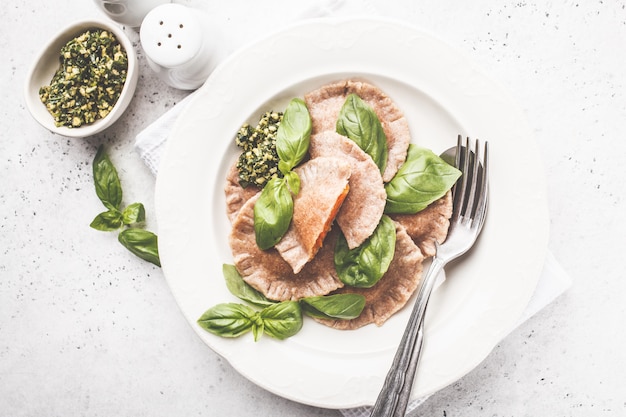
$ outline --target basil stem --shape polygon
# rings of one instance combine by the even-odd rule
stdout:
[[[363,244],[356,248],[350,250],[344,235],[340,235],[335,247],[334,258],[335,266],[340,280],[349,286],[368,288],[376,284],[382,277],[389,267],[394,255],[396,238],[395,223],[388,216],[383,215],[380,222],[374,232]]]
[[[430,204],[445,195],[461,175],[460,171],[447,163],[443,159],[427,149],[411,144],[409,147],[406,160],[392,180],[385,185],[387,200],[384,213],[393,214],[413,214],[422,210]]]
[[[118,210],[122,201],[122,190],[120,181],[116,170],[106,153],[102,144],[98,149],[93,162],[93,174],[96,192],[98,197],[107,209],[112,210]]]
[[[309,148],[312,125],[310,116],[304,100],[297,98],[293,98],[290,102],[284,112],[282,120],[278,128],[276,138],[276,148],[279,158],[279,169],[284,174],[289,172],[303,160],[307,153]]]
[[[284,177],[271,179],[263,189],[254,207],[254,223],[256,242],[259,248],[263,250],[269,249],[278,243],[289,227],[293,214],[293,198],[288,186],[287,182]]]
[[[121,244],[137,256],[160,267],[161,267],[158,250],[158,242],[157,235],[147,230],[134,228],[129,228],[119,233],[118,239]]]
[[[259,307],[265,307],[276,303],[268,299],[261,293],[245,282],[237,270],[234,265],[223,264],[222,269],[227,287],[232,294],[242,300]]]
[[[312,317],[326,319],[353,319],[358,317],[361,313],[365,305],[365,297],[360,294],[346,293],[348,294],[338,294],[323,296],[304,297],[301,301],[303,311],[308,315]]]
[[[374,160],[381,173],[385,172],[388,156],[388,152],[387,139],[380,121],[374,110],[369,106],[356,94],[349,94],[340,111],[336,126],[337,133],[347,137],[356,142],[358,146]]]
[[[251,330],[254,324],[254,318],[257,313],[251,308],[242,304],[230,303],[226,303],[217,305],[204,312],[197,322],[202,328],[214,334],[224,337],[238,337]]]

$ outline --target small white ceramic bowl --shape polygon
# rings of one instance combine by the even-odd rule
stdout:
[[[36,58],[26,77],[25,96],[27,107],[35,119],[43,126],[52,132],[64,136],[81,138],[90,136],[100,132],[112,125],[124,112],[132,99],[136,88],[138,77],[138,67],[137,56],[130,40],[120,27],[103,20],[92,19],[75,23],[62,30],[47,44]],[[64,126],[56,127],[53,117],[39,98],[39,89],[43,86],[48,85],[59,66],[59,56],[61,49],[66,43],[88,30],[97,28],[110,31],[118,40],[126,52],[128,59],[127,79],[120,95],[114,107],[108,115],[89,124],[85,124],[76,128],[71,128]]]

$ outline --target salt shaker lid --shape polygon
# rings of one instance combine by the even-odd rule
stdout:
[[[150,11],[143,20],[140,30],[140,38],[142,47],[149,58],[155,63],[166,68],[174,68],[192,60],[201,51],[204,36],[200,21],[191,9],[180,4],[169,3],[159,6]]]

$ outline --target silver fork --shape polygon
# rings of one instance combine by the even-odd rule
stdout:
[[[484,143],[482,164],[478,156],[479,141],[475,140],[475,149],[471,151],[469,137],[463,146],[463,138],[459,134],[454,159],[455,166],[463,173],[453,188],[453,208],[447,239],[441,244],[436,243],[436,254],[433,258],[430,268],[421,285],[405,331],[382,389],[372,410],[371,417],[401,417],[405,415],[422,349],[424,315],[436,278],[443,267],[449,262],[466,253],[474,244],[483,226],[487,211],[488,193],[488,142]]]

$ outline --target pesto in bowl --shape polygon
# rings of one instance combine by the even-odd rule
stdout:
[[[49,113],[53,116],[56,126],[79,127],[105,117],[110,113],[121,94],[127,77],[128,65],[128,56],[114,34],[104,29],[88,30],[74,38],[61,48],[59,58],[60,64],[49,85],[42,86],[39,91],[39,96]]]
[[[138,81],[138,69],[137,56],[131,41],[121,28],[107,21],[94,19],[75,23],[60,31],[42,50],[35,60],[26,78],[25,93],[26,104],[33,117],[43,126],[53,133],[69,137],[87,137],[98,133],[115,123],[124,112],[132,99]]]

